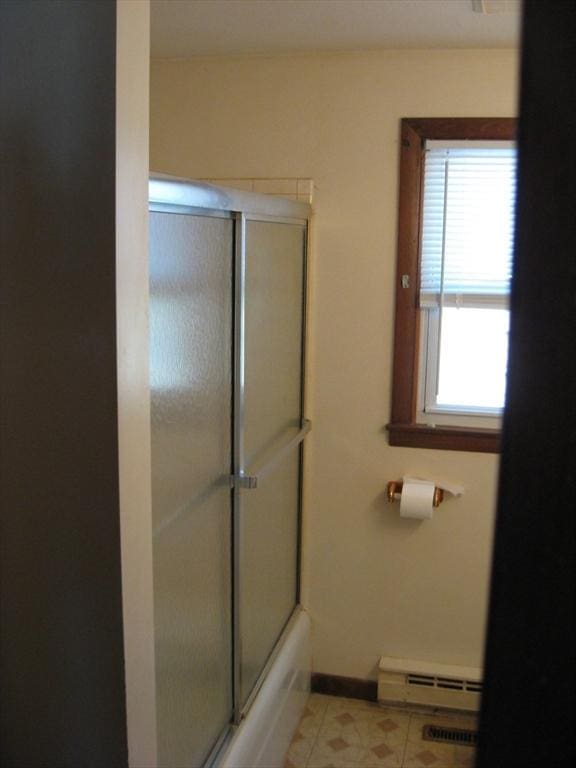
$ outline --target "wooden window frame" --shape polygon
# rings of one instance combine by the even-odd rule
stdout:
[[[420,332],[420,311],[418,304],[420,277],[420,249],[423,161],[425,140],[514,140],[516,136],[516,118],[406,118],[401,120],[401,133],[396,293],[391,419],[387,427],[390,445],[395,446],[496,453],[500,451],[500,429],[492,429],[420,424],[416,421]]]

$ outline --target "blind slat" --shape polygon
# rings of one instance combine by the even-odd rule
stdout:
[[[509,292],[512,264],[516,169],[516,151],[513,145],[504,147],[490,148],[469,142],[466,147],[446,148],[427,148],[425,158],[421,263],[421,306],[437,306],[442,294],[444,303],[456,306],[501,306],[502,297],[506,297]],[[449,296],[459,297],[458,302]]]

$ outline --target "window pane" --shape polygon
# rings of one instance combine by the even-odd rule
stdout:
[[[442,315],[437,404],[441,406],[457,406],[485,408],[502,408],[504,404],[508,348],[509,311],[501,309],[443,308]]]

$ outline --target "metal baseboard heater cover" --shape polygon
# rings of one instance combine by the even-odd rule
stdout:
[[[479,711],[482,688],[482,672],[480,668],[466,667],[382,656],[379,666],[380,671],[378,681],[378,702],[385,704],[398,704],[461,710],[473,712]]]

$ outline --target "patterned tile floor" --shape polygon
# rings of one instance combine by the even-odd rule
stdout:
[[[285,768],[474,768],[474,750],[470,747],[422,740],[422,726],[432,724],[460,728],[476,728],[476,719],[470,714],[427,714],[399,708],[385,708],[377,704],[358,700],[312,694],[286,758]]]

